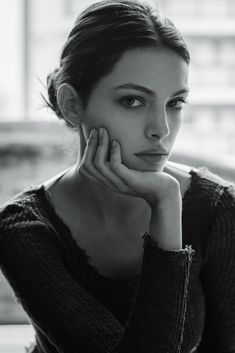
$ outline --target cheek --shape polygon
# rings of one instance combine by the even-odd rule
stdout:
[[[132,139],[137,138],[138,131],[142,128],[140,126],[136,126],[132,119],[123,112],[116,108],[116,106],[110,106],[107,104],[105,104],[105,108],[94,104],[93,103],[92,108],[88,109],[82,117],[81,122],[85,139],[89,138],[89,133],[92,128],[96,128],[97,130],[101,127],[106,127],[109,137],[109,144],[111,144],[112,140],[116,139],[120,142],[124,154],[128,154],[128,152],[131,148],[132,143]]]
[[[180,114],[176,116],[172,116],[170,120],[170,127],[171,135],[173,136],[177,135],[181,127],[182,123],[182,119],[183,117],[181,112]]]
[[[107,129],[107,125],[105,119],[100,117],[99,114],[87,113],[88,114],[84,115],[81,121],[81,123],[83,130],[84,137],[87,139],[89,138],[89,134],[91,129],[94,128],[98,131],[100,127],[106,127]]]

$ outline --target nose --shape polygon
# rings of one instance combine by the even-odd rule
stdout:
[[[154,139],[159,138],[157,139],[161,140],[165,139],[170,133],[170,130],[168,122],[168,120],[165,108],[163,106],[163,108],[149,112],[148,117],[146,120],[146,124],[145,131],[146,136],[151,139],[153,138]]]

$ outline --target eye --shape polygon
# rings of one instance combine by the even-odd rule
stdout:
[[[120,102],[124,105],[129,108],[134,108],[139,107],[144,105],[144,101],[142,97],[134,96],[125,96],[127,97],[122,97],[120,100]]]
[[[170,102],[169,101],[169,106],[175,109],[182,109],[186,103],[187,104],[188,104],[188,100],[187,102],[185,98],[178,98],[174,100]]]

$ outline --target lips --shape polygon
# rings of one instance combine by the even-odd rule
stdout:
[[[167,150],[163,149],[148,149],[150,150],[140,151],[142,152],[135,153],[135,155],[140,156],[145,156],[145,155],[149,156],[154,155],[152,156],[157,155],[155,156],[159,155],[159,156],[163,155],[167,155],[170,153]]]
[[[140,153],[135,153],[136,156],[147,162],[154,163],[160,163],[164,162],[167,158],[169,154],[170,153],[166,150],[161,148],[159,149],[151,149],[139,152]]]

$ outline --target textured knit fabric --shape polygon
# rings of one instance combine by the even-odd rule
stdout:
[[[232,186],[216,178],[204,169],[191,171],[191,183],[183,198],[183,250],[164,250],[159,247],[157,242],[147,233],[143,235],[143,261],[140,275],[129,279],[113,279],[100,274],[96,268],[90,264],[90,258],[86,251],[74,239],[68,227],[56,212],[50,199],[50,195],[44,186],[32,186],[8,201],[0,208],[0,267],[13,289],[16,297],[20,302],[28,315],[35,330],[35,345],[29,351],[41,353],[177,353],[235,353],[235,203]]]

